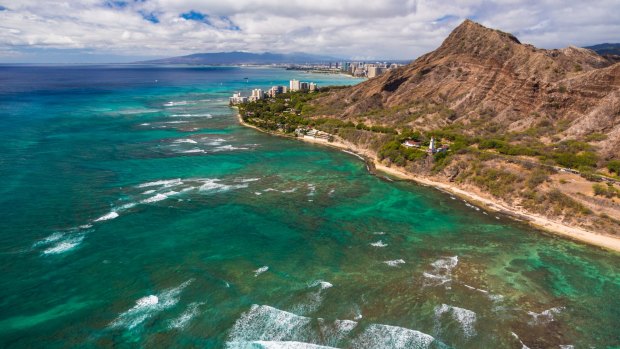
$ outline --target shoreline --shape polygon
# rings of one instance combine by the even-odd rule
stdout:
[[[519,221],[523,221],[540,230],[555,235],[620,253],[620,239],[564,224],[539,215],[508,207],[492,200],[450,184],[437,181],[410,173],[401,168],[389,167],[382,164],[368,151],[361,150],[356,145],[338,140],[332,142],[322,139],[307,137],[294,137],[274,132],[267,131],[243,121],[239,113],[236,114],[238,121],[242,125],[271,135],[298,140],[309,143],[323,145],[346,152],[364,160],[370,173],[377,176],[377,171],[385,173],[401,179],[415,182],[419,184],[432,187],[436,189],[458,197],[489,211],[501,213]]]

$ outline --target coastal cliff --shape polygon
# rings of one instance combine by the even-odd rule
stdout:
[[[288,106],[290,114],[262,113],[252,107],[242,107],[241,114],[244,122],[280,133],[289,133],[300,127],[319,130],[331,135],[329,144],[354,150],[375,162],[378,168],[467,196],[487,205],[512,212],[545,229],[564,233],[582,241],[620,250],[620,187],[617,182],[620,169],[620,82],[620,65],[589,50],[573,47],[557,50],[543,50],[520,42],[515,36],[466,20],[451,33],[438,49],[419,58],[410,64],[352,87],[326,90],[316,95],[289,98],[286,105],[272,110],[283,110]],[[424,151],[432,137],[448,151],[429,154]],[[419,144],[419,148],[404,146],[406,140]]]

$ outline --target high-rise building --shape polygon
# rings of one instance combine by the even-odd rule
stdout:
[[[318,87],[316,83],[312,82],[310,83],[309,84],[309,90],[312,91],[317,91],[318,89]]]
[[[341,71],[345,72],[349,72],[350,70],[351,65],[350,62],[341,62],[340,67]]]
[[[300,90],[305,91],[307,91],[309,88],[309,83],[307,82],[300,82]]]
[[[290,85],[289,83],[290,90],[291,92],[298,91],[301,89],[300,82],[301,81],[297,80],[293,79],[294,80],[290,80]]]
[[[274,86],[268,91],[267,95],[272,98],[279,94],[284,93],[285,93],[287,88],[284,86]]]
[[[231,105],[234,105],[247,102],[249,98],[241,96],[241,93],[234,93],[232,97],[229,98],[229,101]]]
[[[256,101],[260,100],[264,98],[264,93],[262,89],[253,89],[250,98],[249,96],[249,101]]]

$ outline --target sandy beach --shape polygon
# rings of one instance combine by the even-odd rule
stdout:
[[[323,139],[310,137],[294,137],[278,133],[263,130],[256,126],[245,123],[239,114],[236,114],[241,125],[269,134],[300,140],[305,142],[327,146],[349,152],[364,159],[368,163],[370,172],[379,171],[401,179],[410,180],[423,185],[430,186],[454,195],[486,210],[494,212],[501,212],[515,219],[524,221],[537,228],[553,234],[607,249],[620,252],[620,239],[609,235],[604,235],[576,227],[569,226],[563,223],[538,215],[503,205],[491,199],[472,192],[464,190],[453,184],[436,181],[424,176],[415,175],[397,167],[388,167],[379,162],[372,152],[362,149],[351,143],[337,138],[331,143]]]

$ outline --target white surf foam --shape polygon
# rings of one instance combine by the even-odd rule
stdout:
[[[164,102],[164,106],[168,107],[179,106],[186,105],[190,103],[187,101],[170,101],[165,103]]]
[[[182,143],[197,144],[198,142],[194,140],[190,139],[180,139],[176,140],[172,143],[176,143],[178,144]]]
[[[354,152],[346,150],[341,150],[344,152],[351,155],[355,156],[360,159],[364,161],[366,160],[360,155]]]
[[[84,239],[84,235],[76,235],[78,236],[73,236],[59,241],[54,245],[44,250],[43,254],[47,255],[52,254],[59,254],[67,252],[72,250],[76,248]]]
[[[156,192],[156,190],[154,189],[150,189],[152,190],[148,190],[142,193],[144,195],[149,195]]]
[[[230,145],[224,145],[222,146],[217,146],[214,150],[215,152],[224,151],[245,150],[247,150],[250,148],[244,147],[237,147]]]
[[[179,152],[181,153],[191,154],[198,153],[205,153],[205,151],[201,149],[197,148],[192,149]]]
[[[262,178],[236,178],[235,177],[234,182],[247,183],[259,181]]]
[[[127,109],[125,110],[119,110],[118,113],[124,115],[142,114],[151,113],[155,113],[160,111],[156,109]]]
[[[255,275],[254,276],[256,277],[265,272],[269,270],[269,268],[268,266],[264,266],[259,268],[255,270],[254,271]]]
[[[207,113],[205,114],[193,114],[188,113],[184,114],[176,114],[170,115],[171,117],[182,118],[205,118],[209,119],[212,118],[212,115]]]
[[[119,215],[116,211],[112,211],[107,214],[100,217],[94,220],[94,222],[98,222],[110,220],[117,218]]]
[[[236,189],[247,188],[249,181],[244,182],[240,182],[240,184],[232,184],[230,185],[222,183],[219,179],[201,179],[197,180],[203,184],[197,189],[202,192],[207,192],[211,193],[220,192]]]
[[[435,319],[437,327],[440,327],[440,322],[443,316],[447,314],[451,316],[453,320],[457,321],[462,329],[463,333],[466,338],[470,338],[476,335],[475,325],[476,321],[476,313],[470,310],[445,304],[440,305],[434,308],[435,315]]]
[[[402,259],[399,259],[395,260],[391,260],[382,262],[384,263],[391,267],[396,267],[400,265],[401,264],[405,264],[406,262]]]
[[[332,322],[328,322],[321,318],[318,318],[317,320],[319,327],[319,331],[322,335],[323,340],[322,344],[335,347],[349,336],[352,331],[356,328],[358,324],[356,321],[346,320],[336,320]]]
[[[141,203],[152,203],[162,201],[168,198],[169,197],[165,195],[160,193],[148,198],[141,201]]]
[[[206,145],[218,146],[222,144],[222,143],[226,141],[226,139],[218,138],[217,139],[211,140],[205,144],[208,144]]]
[[[434,269],[430,272],[424,272],[423,275],[425,279],[424,286],[434,286],[445,285],[449,288],[451,287],[452,275],[452,271],[458,264],[458,256],[454,256],[448,257],[441,258],[430,264]]]
[[[311,342],[313,330],[311,323],[311,318],[301,316],[264,305],[253,305],[249,311],[243,314],[235,323],[230,331],[229,338],[230,342],[249,341],[288,341]]]
[[[57,241],[64,237],[65,233],[63,232],[55,232],[47,237],[38,241],[33,244],[33,247],[37,247],[43,245],[47,245],[49,244]]]
[[[429,348],[435,338],[425,333],[400,327],[375,324],[371,324],[353,342],[352,348],[379,348],[402,349],[424,349]]]
[[[239,342],[227,342],[225,348],[228,349],[337,349],[337,348],[307,343],[292,341],[243,341]]]
[[[309,284],[309,287],[312,288],[318,286],[320,286],[320,289],[327,289],[333,287],[333,284],[330,283],[326,281],[320,280],[316,280]]]
[[[161,180],[150,182],[144,183],[137,186],[135,187],[140,188],[141,188],[157,186],[161,186],[165,188],[172,187],[183,184],[183,183],[180,178],[176,178],[176,179],[165,180]]]
[[[138,204],[137,203],[131,202],[130,203],[124,204],[120,206],[115,209],[116,212],[126,210],[134,207]]]
[[[298,314],[305,315],[317,311],[321,305],[323,301],[324,295],[324,290],[326,290],[333,287],[333,284],[326,281],[321,280],[317,280],[308,284],[308,288],[313,289],[304,296],[302,301],[291,308],[292,312]]]
[[[168,327],[170,329],[182,329],[186,328],[190,321],[200,313],[199,307],[205,303],[201,303],[195,302],[188,305],[187,309],[177,318],[170,321]]]
[[[528,311],[528,314],[533,318],[530,322],[531,325],[548,323],[554,321],[555,321],[555,315],[561,313],[564,309],[564,307],[555,307],[548,309],[538,313],[532,311]]]
[[[281,193],[293,193],[297,191],[297,188],[291,188],[293,189],[283,190],[282,189]]]
[[[315,184],[308,184],[307,187],[309,191],[307,195],[308,196],[314,196],[316,192],[316,188]]]
[[[527,346],[522,342],[517,334],[513,332],[511,332],[512,336],[518,340],[522,347],[521,349],[531,349]]]
[[[180,294],[194,279],[191,279],[174,288],[165,290],[157,295],[151,295],[143,297],[137,300],[134,306],[128,310],[122,313],[114,320],[109,325],[110,328],[124,328],[130,330],[141,324],[149,318],[162,311],[170,308],[178,303]]]
[[[385,232],[374,232],[373,235],[385,235]]]
[[[389,245],[387,244],[386,244],[381,240],[379,240],[379,241],[371,243],[370,245],[374,247],[385,247]]]

